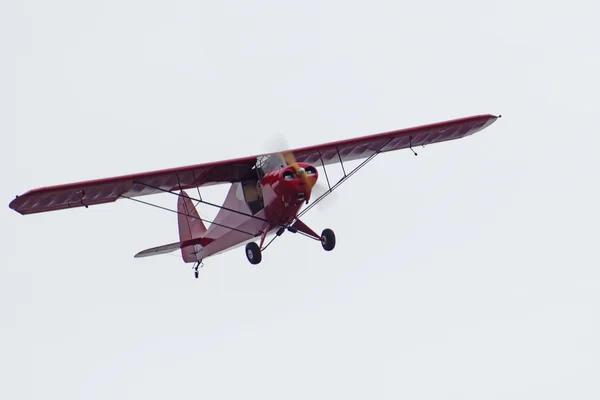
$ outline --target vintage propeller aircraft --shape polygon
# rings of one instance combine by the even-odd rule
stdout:
[[[184,262],[193,263],[196,279],[198,276],[198,269],[206,258],[245,244],[245,251],[248,261],[253,264],[261,263],[262,253],[275,239],[286,231],[298,233],[321,242],[322,248],[329,252],[335,247],[336,239],[332,229],[324,229],[320,235],[301,221],[303,215],[380,153],[409,148],[416,155],[413,147],[457,139],[473,134],[491,125],[500,116],[480,115],[438,123],[281,152],[171,169],[35,189],[15,198],[8,206],[22,215],[109,203],[123,198],[162,208],[137,197],[168,192],[178,197],[176,210],[166,209],[178,213],[179,241],[138,252],[134,257],[143,257],[180,251]],[[199,187],[223,183],[232,184],[223,204],[219,205],[205,201],[200,195]],[[322,167],[328,189],[310,203],[312,190],[319,177],[317,166]],[[220,208],[214,220],[210,221],[200,217],[196,207],[200,203]],[[334,163],[342,165],[343,177],[332,185],[325,166]],[[343,165],[350,160],[364,160],[349,172]],[[184,190],[198,188],[198,198],[189,196]],[[267,242],[267,238],[272,232],[276,234]],[[208,229],[203,222],[211,223]]]

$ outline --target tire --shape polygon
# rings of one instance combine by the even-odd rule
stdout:
[[[321,242],[322,246],[325,251],[330,251],[334,249],[336,244],[336,240],[334,232],[330,229],[324,229],[321,236]]]
[[[262,254],[259,246],[255,242],[251,242],[247,244],[245,248],[246,252],[246,256],[248,260],[250,263],[255,265],[260,263],[262,259]]]

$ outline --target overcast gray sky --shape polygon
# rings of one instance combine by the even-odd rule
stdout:
[[[0,116],[2,185],[0,279],[0,399],[206,398],[211,399],[401,398],[422,399],[597,399],[600,395],[600,259],[597,248],[600,204],[597,115],[600,94],[597,2],[454,1],[450,2],[342,1],[275,2],[111,1],[4,1],[0,7]],[[382,155],[340,188],[335,201],[308,214],[305,221],[315,229],[334,228],[338,239],[336,250],[326,254],[316,242],[286,234],[265,253],[259,267],[250,266],[241,249],[207,260],[199,281],[177,255],[133,260],[138,250],[178,240],[175,215],[124,201],[109,205],[22,217],[7,207],[14,196],[36,187],[231,158],[268,151],[276,136],[295,147],[478,114],[501,113],[503,118],[484,131],[466,139],[420,148],[418,158],[407,151]],[[206,197],[220,201],[225,187],[203,191]],[[175,199],[157,199],[174,208]],[[214,210],[201,208],[201,215],[214,215]]]

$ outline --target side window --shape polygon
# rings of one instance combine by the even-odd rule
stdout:
[[[263,208],[264,206],[262,195],[262,188],[256,179],[251,181],[246,181],[242,183],[244,196],[246,202],[250,208],[253,214],[255,214]]]

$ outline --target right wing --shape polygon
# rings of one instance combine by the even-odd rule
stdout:
[[[453,140],[471,135],[489,126],[499,117],[494,115],[486,114],[410,128],[333,142],[286,151],[293,154],[297,162],[305,162],[320,167],[321,161],[325,164],[339,163],[341,158],[342,162],[367,158],[377,152],[386,152]]]
[[[22,214],[29,214],[113,202],[120,197],[134,197],[162,193],[166,191],[181,190],[221,183],[241,181],[250,178],[256,161],[256,156],[238,159],[190,166],[123,176],[42,188],[33,190],[19,196],[10,203],[9,207]]]

